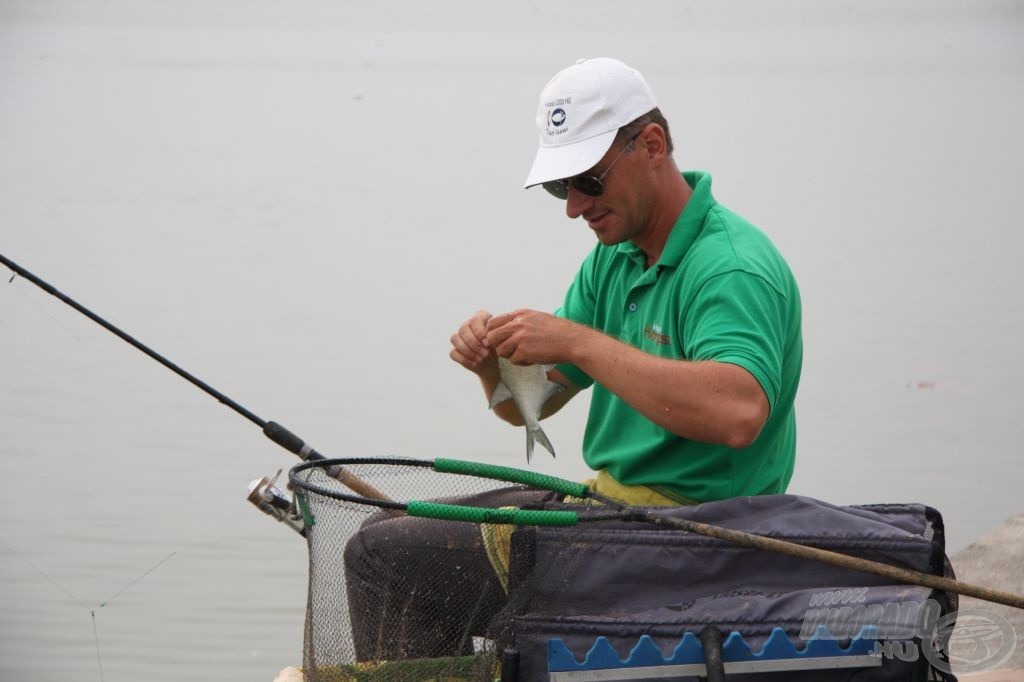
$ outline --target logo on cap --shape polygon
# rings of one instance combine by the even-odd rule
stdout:
[[[566,118],[566,113],[564,109],[560,108],[556,108],[549,113],[549,123],[557,128],[565,124]]]

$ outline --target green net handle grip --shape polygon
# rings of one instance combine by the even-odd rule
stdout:
[[[407,506],[407,512],[410,516],[486,524],[496,524],[526,526],[572,526],[580,522],[576,512],[568,511],[507,509],[482,508],[421,501],[410,501]]]
[[[450,459],[439,458],[434,460],[433,467],[436,471],[482,477],[527,485],[533,487],[548,490],[583,499],[588,496],[588,489],[584,484],[570,481],[551,476],[509,467]]]

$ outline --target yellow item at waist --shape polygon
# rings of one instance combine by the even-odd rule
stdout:
[[[631,506],[651,507],[682,506],[697,504],[696,501],[684,498],[671,498],[647,486],[633,486],[620,483],[604,470],[600,470],[594,478],[584,480],[583,483],[589,490]]]
[[[631,506],[650,507],[685,506],[697,503],[690,500],[673,499],[647,486],[633,486],[622,484],[602,469],[594,478],[587,479],[582,482],[589,490]],[[490,562],[503,589],[507,594],[511,538],[516,527],[512,525],[480,524],[483,543]],[[576,498],[566,498],[567,503],[598,503]]]

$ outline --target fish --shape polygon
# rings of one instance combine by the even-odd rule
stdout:
[[[552,395],[565,389],[565,387],[548,379],[547,372],[552,366],[534,365],[517,365],[505,358],[498,357],[500,380],[490,400],[489,406],[492,410],[496,405],[509,399],[514,401],[525,422],[527,464],[531,459],[535,443],[538,442],[555,457],[554,449],[539,423],[542,407]]]

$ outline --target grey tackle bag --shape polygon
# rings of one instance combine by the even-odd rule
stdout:
[[[727,635],[737,631],[756,653],[775,628],[782,628],[796,649],[801,651],[821,624],[842,646],[860,634],[862,625],[876,625],[873,652],[882,664],[864,668],[743,674],[739,679],[752,682],[784,680],[859,681],[953,679],[941,656],[955,614],[956,595],[907,584],[893,584],[891,579],[773,552],[740,547],[718,540],[650,524],[611,521],[564,528],[537,528],[517,531],[513,537],[510,605],[518,614],[513,621],[513,638],[519,654],[520,681],[547,680],[549,644],[558,639],[579,661],[604,636],[624,661],[644,634],[668,657],[686,632],[697,634],[711,624]],[[932,574],[952,577],[952,568],[945,554],[942,518],[937,510],[918,504],[892,504],[839,507],[806,496],[778,495],[738,498],[694,506],[651,510],[664,514],[817,547]]]

